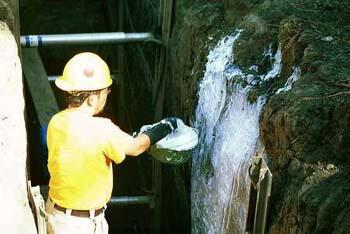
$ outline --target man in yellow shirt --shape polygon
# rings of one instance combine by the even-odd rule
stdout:
[[[112,82],[107,64],[96,54],[85,52],[75,56],[66,64],[62,76],[54,82],[59,89],[67,92],[69,105],[67,109],[56,114],[50,121],[47,134],[47,141],[49,154],[48,161],[48,166],[50,174],[49,191],[49,197],[47,203],[48,225],[48,233],[53,234],[61,233],[108,234],[108,225],[104,216],[106,205],[111,196],[113,184],[112,162],[121,163],[127,155],[136,156],[147,150],[149,146],[157,142],[177,127],[176,118],[167,118],[140,134],[134,138],[124,132],[108,119],[94,116],[103,110],[109,93]]]

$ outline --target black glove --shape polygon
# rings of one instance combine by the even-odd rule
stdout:
[[[173,117],[168,117],[166,118],[161,121],[160,122],[160,123],[164,123],[169,124],[172,130],[172,131],[176,130],[178,126],[177,123],[177,118]]]
[[[166,118],[159,122],[159,123],[148,129],[143,132],[145,134],[150,138],[151,144],[152,145],[156,143],[163,138],[166,137],[166,136],[177,128],[177,119],[173,117],[169,117],[171,118]]]

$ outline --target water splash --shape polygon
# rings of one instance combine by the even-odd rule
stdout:
[[[276,92],[276,94],[278,94],[282,92],[288,91],[288,90],[292,89],[292,86],[295,81],[298,80],[301,74],[301,71],[299,67],[293,67],[293,71],[292,74],[287,80],[283,88],[278,89]]]
[[[282,62],[281,64],[282,58],[281,46],[280,44],[276,52],[276,53],[273,57],[273,65],[271,70],[265,75],[261,75],[260,77],[262,82],[269,80],[272,78],[274,78],[279,75],[282,69]],[[267,53],[271,59],[272,55],[272,48],[271,44]]]
[[[237,76],[248,82],[253,80],[253,75],[245,75],[238,66],[233,63],[233,56],[234,43],[240,35],[241,31],[237,31],[233,35],[225,37],[218,44],[209,54],[205,74],[200,86],[198,105],[196,111],[196,119],[194,124],[200,133],[200,143],[193,156],[192,171],[192,192],[191,196],[192,202],[192,233],[206,233],[210,234],[227,233],[243,233],[246,212],[249,179],[247,175],[247,170],[250,159],[257,150],[259,142],[259,114],[265,102],[264,97],[259,97],[256,103],[249,103],[246,99],[251,86],[243,87],[236,80]],[[274,57],[274,62],[271,70],[266,75],[260,76],[261,80],[267,80],[277,76],[281,70],[281,54],[279,49]]]

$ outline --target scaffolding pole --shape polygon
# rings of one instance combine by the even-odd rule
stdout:
[[[60,34],[38,35],[24,35],[20,37],[20,42],[22,47],[43,47],[47,46],[68,45],[80,45],[103,44],[116,44],[121,43],[144,42],[150,42],[161,43],[156,39],[155,39],[153,34],[148,32],[135,33],[113,32],[107,33],[91,33],[69,34]]]

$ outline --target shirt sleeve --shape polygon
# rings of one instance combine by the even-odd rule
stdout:
[[[102,149],[105,154],[105,156],[109,158],[115,162],[116,163],[120,163],[124,160],[126,155],[125,150],[129,144],[133,144],[134,140],[134,138],[121,130],[119,127],[114,124],[109,120],[106,120],[106,121],[104,125],[104,129],[102,132],[102,140],[103,138],[101,145]]]

